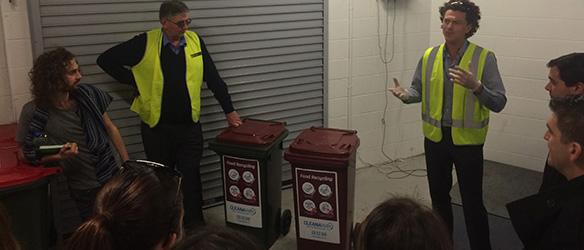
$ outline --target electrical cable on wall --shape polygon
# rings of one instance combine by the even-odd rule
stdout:
[[[385,81],[385,90],[389,89],[389,71],[388,67],[394,58],[395,52],[395,29],[397,10],[396,0],[392,0],[393,9],[389,4],[389,1],[379,0],[383,4],[387,4],[386,13],[386,21],[383,45],[381,39],[381,30],[380,3],[376,3],[377,9],[377,32],[379,55],[381,61],[384,65]],[[382,139],[381,152],[388,160],[376,165],[366,162],[359,155],[358,159],[367,166],[366,168],[374,167],[378,172],[391,179],[402,179],[410,176],[421,177],[426,177],[426,169],[403,169],[400,165],[405,162],[401,159],[393,159],[385,152],[386,134],[387,133],[386,118],[389,105],[389,98],[388,91],[384,91],[385,95],[385,103],[383,115],[381,122],[383,126],[382,133]],[[391,49],[391,55],[388,59],[387,46],[389,31],[389,19],[390,8],[393,10],[391,26],[392,26],[391,35],[392,48]],[[398,170],[386,170],[391,169],[394,168]]]

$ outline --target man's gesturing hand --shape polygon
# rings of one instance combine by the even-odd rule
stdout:
[[[399,81],[395,78],[393,78],[394,83],[394,87],[392,88],[387,89],[392,92],[393,95],[397,97],[403,101],[405,101],[409,98],[409,94],[408,90],[401,87]]]

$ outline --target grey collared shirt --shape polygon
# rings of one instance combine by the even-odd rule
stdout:
[[[500,112],[506,104],[505,89],[498,69],[496,57],[493,52],[489,52],[487,55],[482,77],[481,82],[483,86],[482,92],[476,96],[479,102],[493,112]],[[457,58],[451,58],[445,48],[443,53],[444,89],[443,108],[441,124],[446,127],[450,127],[452,123],[452,108],[453,86],[448,73],[448,69],[451,65],[458,64],[469,44],[467,40],[457,54]],[[414,103],[421,102],[422,78],[422,59],[420,59],[413,77],[411,85],[408,89],[410,94],[408,99],[403,103]]]
[[[168,43],[170,47],[173,52],[177,55],[178,55],[180,51],[186,44],[186,40],[183,34],[182,37],[181,35],[179,42],[179,46],[177,47],[173,46],[170,40],[163,31],[163,39],[162,44],[163,42],[163,47],[168,45]]]

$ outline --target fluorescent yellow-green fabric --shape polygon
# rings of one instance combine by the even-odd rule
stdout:
[[[442,141],[441,123],[443,104],[444,79],[443,58],[444,44],[436,48],[429,48],[424,55],[422,67],[422,103],[423,129],[425,137],[432,141],[437,142]],[[488,128],[489,114],[489,110],[479,102],[475,95],[468,89],[459,84],[454,83],[453,88],[452,113],[452,140],[455,145],[477,145],[484,144]],[[460,62],[459,66],[465,70],[472,72],[475,77],[480,81],[482,77],[488,51],[470,42]],[[426,78],[431,74],[430,79]]]
[[[161,108],[164,82],[163,75],[160,63],[160,54],[163,38],[163,34],[161,29],[155,29],[147,32],[147,40],[145,52],[141,61],[131,69],[138,89],[139,95],[134,100],[131,106],[131,110],[137,113],[145,123],[154,128],[159,123]],[[184,48],[186,64],[186,69],[185,76],[191,104],[192,118],[194,122],[198,122],[200,115],[200,96],[203,77],[203,62],[201,54],[201,48],[198,36],[195,32],[187,31],[184,35],[187,44]]]
[[[440,121],[442,117],[443,101],[443,95],[444,89],[443,80],[444,78],[442,54],[443,54],[444,47],[443,45],[439,47],[438,52],[434,51],[436,58],[433,64],[428,65],[428,61],[433,48],[428,48],[424,54],[422,69],[422,114],[428,116],[433,120]],[[437,142],[442,139],[442,133],[440,128],[440,124],[433,124],[427,121],[423,115],[423,129],[425,137],[433,141]],[[432,73],[428,76],[427,70],[431,70]],[[431,85],[424,84],[429,81]]]

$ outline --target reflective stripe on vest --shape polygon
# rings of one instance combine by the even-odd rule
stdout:
[[[160,53],[162,46],[162,29],[155,29],[147,32],[147,38],[146,48],[142,60],[131,69],[135,80],[139,95],[134,100],[131,106],[131,110],[137,113],[145,123],[154,128],[158,123],[160,119],[164,81],[160,61]],[[186,65],[185,77],[190,99],[193,121],[198,123],[200,115],[200,96],[203,77],[203,66],[202,53],[199,39],[196,33],[188,30],[184,35],[186,42],[184,49]]]
[[[422,67],[422,109],[423,129],[425,137],[432,141],[437,142],[442,140],[441,122],[442,116],[444,88],[444,67],[443,62],[444,44],[437,47],[427,49],[423,56]],[[489,110],[480,103],[472,91],[458,84],[453,84],[452,117],[452,140],[455,145],[477,145],[484,144],[488,128],[489,116]],[[486,59],[486,57],[489,51],[470,42],[458,66],[470,72],[481,81]]]

